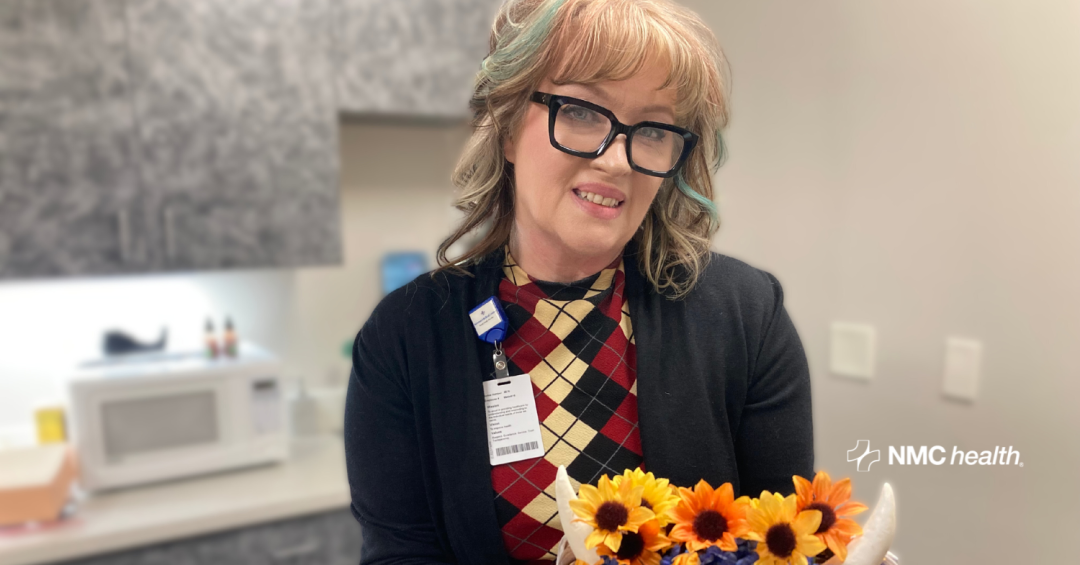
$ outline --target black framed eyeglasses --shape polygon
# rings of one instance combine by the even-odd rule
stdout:
[[[627,158],[632,169],[647,175],[665,178],[674,176],[687,159],[698,140],[698,136],[689,130],[661,122],[645,121],[632,125],[622,124],[610,110],[587,101],[567,96],[538,92],[533,93],[530,100],[549,107],[549,137],[552,145],[563,152],[583,158],[594,159],[603,154],[620,133],[626,136],[626,150]]]

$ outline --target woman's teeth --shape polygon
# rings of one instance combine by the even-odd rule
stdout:
[[[605,198],[597,194],[579,190],[575,190],[575,193],[582,199],[607,207],[617,207],[621,202],[613,198]]]

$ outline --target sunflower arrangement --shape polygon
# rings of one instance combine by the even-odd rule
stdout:
[[[573,547],[572,535],[580,535],[584,543],[577,539],[579,556],[575,565],[806,565],[817,563],[847,563],[849,544],[863,535],[863,528],[849,518],[867,510],[867,506],[851,500],[851,480],[846,478],[834,483],[826,472],[820,470],[811,481],[799,476],[793,476],[794,494],[786,495],[765,491],[755,498],[744,496],[736,498],[730,482],[715,488],[703,480],[692,488],[674,487],[669,481],[637,468],[611,478],[603,475],[596,486],[585,484],[580,487],[577,498],[568,500],[569,525],[564,515],[563,520],[569,543]],[[888,513],[893,513],[891,491],[886,484],[883,495],[888,494]],[[872,561],[859,555],[859,563],[881,563],[881,556]],[[883,554],[892,538],[889,530]],[[565,469],[559,474],[565,481]]]

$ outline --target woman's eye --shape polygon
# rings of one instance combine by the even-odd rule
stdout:
[[[668,133],[667,131],[655,128],[644,128],[638,133],[650,141],[663,141],[667,137]]]
[[[589,109],[578,106],[569,106],[564,108],[564,113],[569,117],[575,120],[590,122],[596,121],[598,117],[597,113]]]

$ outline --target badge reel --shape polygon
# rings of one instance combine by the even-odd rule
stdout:
[[[496,378],[483,383],[490,462],[493,466],[544,456],[544,450],[530,376],[526,374],[511,377],[502,342],[507,334],[509,325],[498,298],[493,296],[472,310],[469,315],[479,338],[495,346],[493,357]]]

